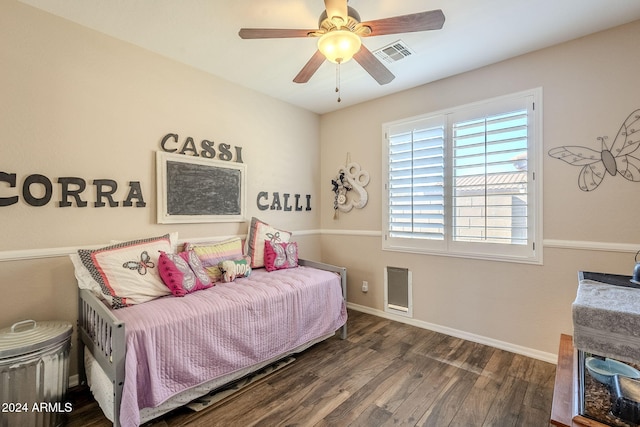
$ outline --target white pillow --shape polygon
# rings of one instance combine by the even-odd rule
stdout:
[[[274,228],[258,219],[253,217],[250,224],[246,244],[245,252],[251,259],[251,267],[256,268],[265,267],[264,256],[265,241],[270,241],[274,243],[286,243],[290,240],[292,233]]]
[[[171,253],[177,239],[177,232],[156,237],[125,242],[94,250],[78,249],[78,257],[70,256],[76,268],[75,274],[80,288],[89,289],[100,296],[115,309],[145,302],[171,293],[162,281],[158,272],[158,259],[161,251]],[[78,258],[83,268],[78,267]]]

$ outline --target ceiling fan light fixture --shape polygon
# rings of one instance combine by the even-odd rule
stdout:
[[[348,30],[334,30],[326,33],[319,38],[318,43],[318,50],[330,61],[334,63],[343,63],[348,61],[360,50],[361,44],[361,40],[359,36]]]

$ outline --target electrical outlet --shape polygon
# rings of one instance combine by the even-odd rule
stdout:
[[[368,292],[368,283],[367,281],[363,281],[362,284],[362,292]]]

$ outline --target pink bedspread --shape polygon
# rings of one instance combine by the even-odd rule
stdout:
[[[215,287],[178,298],[169,296],[139,305],[113,311],[115,315],[126,322],[126,370],[120,417],[122,426],[137,426],[140,421],[139,409],[157,406],[177,393],[202,383],[264,361],[289,351],[307,342],[333,332],[345,324],[347,316],[339,276],[334,273],[306,267],[268,272],[263,269],[254,270],[249,278],[242,278],[230,283],[219,283]]]

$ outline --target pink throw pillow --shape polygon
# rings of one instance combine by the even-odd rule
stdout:
[[[161,252],[158,262],[158,268],[160,276],[165,284],[171,291],[174,296],[180,297],[195,291],[208,288],[214,285],[202,266],[200,261],[196,254],[192,251],[187,251],[177,254]]]
[[[290,268],[298,267],[298,247],[296,242],[289,242],[289,243],[265,241],[264,254],[265,267],[267,271],[271,271]]]
[[[267,241],[288,243],[292,234],[287,231],[276,229],[254,217],[253,217],[249,226],[248,235],[245,245],[245,252],[247,256],[251,257],[251,268],[259,268],[265,266],[264,254],[265,242]]]

